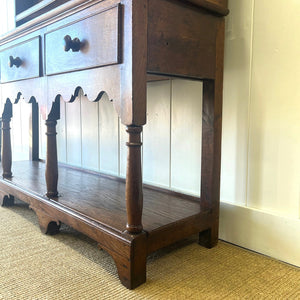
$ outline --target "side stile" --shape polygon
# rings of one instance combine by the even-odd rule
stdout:
[[[10,178],[12,177],[12,173],[11,169],[12,165],[12,153],[11,144],[10,123],[12,116],[12,104],[9,99],[7,99],[4,108],[2,115],[2,163],[3,175],[2,173],[3,178]]]

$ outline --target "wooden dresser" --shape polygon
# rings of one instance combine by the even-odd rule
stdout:
[[[224,47],[224,17],[228,12],[226,0],[74,0],[66,2],[28,21],[0,38],[2,121],[2,177],[0,181],[0,201],[3,206],[13,205],[15,197],[26,202],[37,213],[41,230],[45,233],[54,234],[58,232],[61,222],[69,225],[93,239],[112,256],[116,264],[121,282],[128,288],[133,289],[146,281],[146,258],[148,254],[198,232],[199,244],[212,248],[218,241],[222,107],[223,55]],[[201,183],[201,199],[149,186],[142,185],[141,156],[141,137],[142,127],[146,122],[146,90],[147,80],[161,76],[185,78],[203,81],[202,148]],[[127,146],[128,150],[126,180],[64,165],[57,163],[56,125],[60,117],[60,98],[72,103],[81,92],[91,101],[100,101],[104,94],[108,96],[128,134]],[[22,97],[31,106],[32,116],[30,123],[30,160],[13,162],[11,152],[10,122],[13,115],[13,108]],[[39,116],[45,120],[47,143],[46,162],[39,158]],[[186,144],[187,156],[190,148]]]

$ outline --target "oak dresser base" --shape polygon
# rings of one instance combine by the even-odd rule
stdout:
[[[144,229],[142,233],[134,235],[130,234],[124,230],[126,222],[126,211],[123,200],[125,185],[124,181],[119,179],[62,166],[59,169],[62,183],[68,178],[68,184],[59,186],[59,197],[50,199],[43,194],[46,185],[42,175],[45,170],[45,164],[41,162],[22,161],[14,163],[14,177],[7,179],[0,179],[0,185],[2,206],[11,206],[15,197],[29,204],[37,215],[41,231],[48,234],[55,234],[59,232],[60,222],[64,223],[83,233],[99,243],[99,246],[111,255],[116,264],[120,280],[127,288],[132,289],[145,282],[146,278],[146,257],[151,253],[184,238],[199,232],[205,232],[214,226],[209,211],[200,212],[199,201],[192,197],[166,191],[144,187],[144,210],[143,219]]]

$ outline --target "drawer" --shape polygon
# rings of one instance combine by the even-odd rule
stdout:
[[[119,5],[64,26],[45,34],[45,66],[46,74],[49,75],[90,68],[120,63],[120,5]]]
[[[33,78],[40,76],[40,37],[36,37],[31,39],[14,45],[0,52],[1,68],[1,81],[2,83],[19,80]]]

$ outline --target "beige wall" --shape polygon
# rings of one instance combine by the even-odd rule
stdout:
[[[229,0],[230,15],[226,19],[223,131],[222,152],[220,238],[293,264],[300,265],[300,100],[300,34],[300,2],[296,0],[281,1],[277,0]],[[200,196],[200,176],[201,100],[202,84],[194,81],[172,80],[148,84],[148,122],[144,129],[143,138],[143,173],[145,182]],[[120,123],[109,101],[89,104],[86,98],[81,97],[73,103],[67,105],[62,101],[62,115],[58,127],[59,161],[125,177],[126,148],[125,144],[126,136],[124,127]],[[15,158],[29,146],[24,131],[24,115],[25,107],[15,107],[13,124],[14,134],[13,141]],[[44,125],[41,121],[40,147],[41,157],[45,156],[45,144]],[[22,132],[16,129],[22,124]]]

